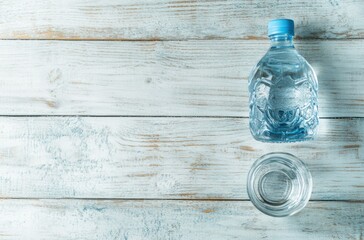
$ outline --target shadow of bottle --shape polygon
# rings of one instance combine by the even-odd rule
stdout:
[[[318,135],[316,140],[297,146],[298,148],[317,149],[315,156],[308,164],[312,174],[314,182],[313,193],[311,199],[318,200],[357,200],[364,196],[363,190],[364,186],[364,148],[363,144],[364,140],[364,120],[356,117],[364,117],[364,86],[362,78],[364,75],[364,67],[361,62],[364,56],[364,45],[361,40],[346,40],[301,39],[296,41],[296,47],[299,52],[312,66],[316,72],[319,84],[319,109],[320,123]],[[315,184],[315,179],[321,180]],[[301,35],[298,31],[297,35]]]
[[[307,60],[312,66],[316,72],[319,83],[319,113],[320,117],[364,117],[364,85],[362,80],[364,73],[364,67],[361,62],[364,57],[364,46],[361,40],[335,40],[311,39],[309,40],[299,40],[297,46],[298,50]]]

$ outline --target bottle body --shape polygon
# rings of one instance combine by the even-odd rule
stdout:
[[[318,123],[318,103],[317,98],[318,84],[316,76],[312,68],[309,64],[297,51],[294,47],[292,41],[292,37],[287,36],[275,36],[272,42],[272,46],[266,54],[255,67],[251,73],[249,79],[250,105],[250,130],[255,139],[266,142],[291,142],[308,140],[313,139],[317,131]]]

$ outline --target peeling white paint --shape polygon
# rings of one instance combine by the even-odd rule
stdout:
[[[297,215],[287,218],[274,218],[264,215],[254,208],[250,202],[205,201],[132,201],[56,200],[1,200],[0,205],[0,211],[2,215],[0,219],[0,238],[5,240],[24,239],[34,240],[45,239],[49,240],[68,239],[126,239],[131,240],[138,239],[174,239],[178,240],[203,239],[260,239],[264,238],[273,239],[337,239],[359,239],[363,234],[363,229],[359,227],[364,224],[364,204],[351,202],[317,202],[309,203],[307,207]]]
[[[243,38],[252,39],[266,36],[266,27],[269,19],[281,17],[292,18],[296,21],[296,31],[298,36],[313,38],[362,38],[364,31],[363,23],[364,19],[363,11],[364,7],[363,2],[350,0],[338,1],[254,1],[245,0],[211,1],[135,0],[108,0],[107,2],[95,0],[86,1],[78,0],[49,1],[45,2],[41,1],[30,3],[25,0],[4,1],[0,10],[0,34],[1,38],[46,39],[167,39],[179,40],[184,39]]]
[[[69,117],[1,117],[0,122],[0,155],[1,159],[0,178],[0,196],[5,197],[19,197],[58,198],[62,197],[91,198],[170,198],[178,199],[188,198],[204,198],[246,199],[246,175],[253,161],[266,153],[273,151],[282,151],[295,154],[309,165],[315,182],[312,198],[318,200],[361,200],[364,196],[362,189],[364,185],[363,144],[364,119],[322,119],[318,139],[313,141],[289,144],[266,144],[254,141],[249,132],[248,119],[230,118],[185,118]]]
[[[237,41],[223,40],[212,41],[164,41],[160,42],[146,41],[141,42],[75,41],[0,41],[0,114],[17,115],[110,115],[127,116],[131,115],[146,116],[248,116],[248,99],[247,78],[252,67],[262,57],[269,45],[269,40],[241,40]],[[364,70],[361,64],[363,57],[364,47],[361,40],[341,41],[312,41],[297,42],[297,48],[318,71],[319,86],[319,107],[321,117],[364,117],[364,100],[362,78]]]

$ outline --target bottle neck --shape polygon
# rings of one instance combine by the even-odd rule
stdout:
[[[293,41],[293,36],[289,34],[277,34],[269,37],[271,42],[271,48],[294,48]]]

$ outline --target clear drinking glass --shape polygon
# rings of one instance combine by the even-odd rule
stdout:
[[[255,161],[248,174],[247,187],[247,191],[251,201],[257,209],[266,214],[271,216],[278,217],[290,216],[298,212],[304,208],[310,199],[312,188],[312,180],[310,172],[302,161],[291,154],[277,152],[267,154]]]

